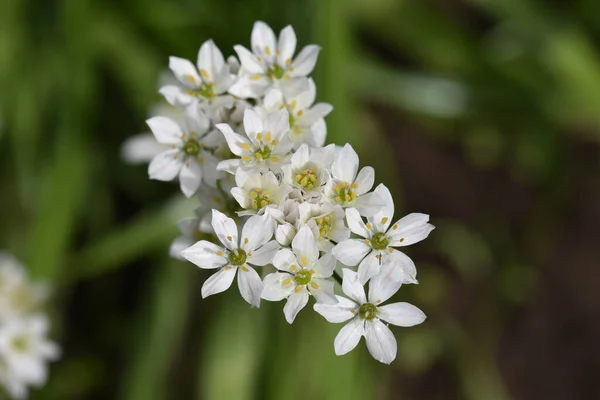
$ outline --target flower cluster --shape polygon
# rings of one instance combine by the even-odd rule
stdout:
[[[30,282],[23,267],[10,255],[5,253],[0,253],[0,384],[11,398],[18,399],[26,398],[28,394],[28,386],[38,387],[43,385],[47,378],[47,362],[58,359],[60,351],[57,345],[47,339],[49,320],[42,310],[43,304],[47,299],[49,292],[48,287],[43,284],[35,284]]]
[[[155,116],[146,121],[158,144],[138,139],[127,144],[126,152],[132,160],[145,160],[150,154],[149,178],[167,181],[178,180],[182,192],[188,197],[197,194],[200,205],[194,217],[180,222],[181,235],[171,245],[171,256],[190,261],[201,268],[217,271],[202,286],[202,297],[226,291],[236,278],[241,296],[252,306],[259,307],[261,300],[286,302],[283,312],[289,324],[314,296],[314,309],[332,323],[352,320],[340,332],[335,341],[336,354],[348,353],[364,335],[369,351],[379,362],[390,363],[396,356],[396,342],[385,322],[402,327],[422,323],[426,315],[408,303],[379,304],[392,297],[403,283],[417,283],[415,263],[399,249],[425,239],[433,228],[425,214],[411,214],[393,223],[394,203],[389,190],[382,184],[373,189],[376,175],[371,167],[359,168],[359,158],[352,146],[325,145],[327,129],[324,118],[333,110],[331,104],[315,103],[316,85],[309,76],[315,66],[320,49],[317,45],[307,45],[295,56],[296,36],[291,26],[285,27],[278,36],[264,22],[256,22],[251,35],[251,49],[235,45],[236,56],[225,59],[211,39],[200,46],[197,63],[171,56],[169,65],[177,82],[161,87],[159,91],[170,105],[181,111],[167,116]],[[349,299],[334,294],[336,279]],[[369,283],[369,297],[365,297],[364,286]]]

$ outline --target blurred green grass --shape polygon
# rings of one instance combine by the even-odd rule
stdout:
[[[175,191],[170,185],[148,181],[144,168],[125,166],[119,159],[119,144],[130,135],[143,130],[147,110],[158,99],[156,83],[171,54],[194,58],[200,43],[212,37],[227,55],[236,43],[248,44],[253,21],[263,19],[277,30],[291,22],[298,33],[300,44],[319,43],[323,48],[315,74],[319,99],[335,105],[328,122],[330,142],[355,144],[365,161],[376,168],[378,181],[388,184],[398,201],[397,214],[402,211],[402,177],[412,172],[396,170],[393,148],[373,104],[423,127],[432,143],[458,143],[474,170],[501,165],[526,183],[551,191],[554,175],[568,163],[559,151],[565,136],[576,135],[596,143],[600,138],[600,57],[596,48],[598,4],[586,0],[569,9],[549,8],[543,0],[466,0],[454,8],[439,2],[379,0],[366,2],[342,0],[284,2],[272,0],[168,1],[4,0],[0,8],[0,243],[25,261],[35,276],[54,280],[57,286],[56,312],[65,325],[56,330],[67,340],[64,360],[53,368],[51,384],[34,395],[34,399],[77,398],[166,399],[174,393],[206,399],[390,398],[394,376],[416,376],[441,359],[456,373],[460,384],[453,398],[493,400],[508,398],[493,357],[503,305],[525,301],[536,279],[531,263],[505,231],[478,233],[456,220],[440,221],[429,249],[444,257],[459,278],[468,282],[518,282],[493,289],[467,322],[459,321],[445,311],[452,279],[436,262],[420,267],[421,286],[402,289],[398,297],[424,303],[429,319],[425,327],[398,331],[399,357],[392,369],[383,368],[367,356],[364,346],[342,358],[333,356],[333,339],[338,328],[305,311],[291,329],[283,320],[279,303],[251,311],[232,294],[200,302],[197,295],[199,281],[207,277],[193,266],[168,260],[165,253],[176,231],[174,222],[190,210],[189,204],[169,198]],[[140,287],[127,311],[108,301],[102,316],[127,323],[111,327],[117,339],[93,335],[93,342],[72,338],[83,329],[69,314],[73,297],[94,278],[117,287],[128,270]],[[112,366],[102,353],[109,349],[122,353]],[[479,25],[465,25],[464,8]],[[399,388],[393,399],[408,398]],[[499,250],[508,248],[508,254],[497,258]],[[175,375],[184,367],[195,370]],[[532,229],[544,230],[535,220]],[[124,374],[117,382],[114,370]],[[73,341],[79,350],[68,349]]]

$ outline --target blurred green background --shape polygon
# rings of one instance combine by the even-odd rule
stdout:
[[[0,247],[11,251],[29,266],[34,276],[55,281],[55,337],[64,348],[64,358],[52,366],[49,385],[33,394],[33,399],[236,399],[600,399],[600,300],[600,154],[600,2],[593,0],[314,0],[310,1],[256,0],[1,0],[0,15]],[[159,100],[157,81],[171,54],[195,60],[199,44],[212,37],[227,56],[235,43],[249,45],[252,23],[260,18],[278,31],[290,22],[297,31],[299,46],[315,42],[323,47],[315,73],[319,100],[335,105],[328,119],[329,142],[354,144],[364,165],[374,165],[377,179],[390,187],[397,201],[396,214],[428,212],[437,228],[429,239],[407,250],[418,266],[420,286],[404,286],[394,299],[416,303],[429,317],[423,325],[411,329],[394,328],[399,347],[397,360],[388,368],[370,358],[362,341],[355,352],[336,358],[332,341],[339,328],[306,309],[291,327],[284,321],[280,303],[263,303],[260,310],[250,310],[235,291],[201,301],[199,288],[208,274],[190,264],[169,260],[166,250],[177,233],[175,222],[191,210],[175,186],[147,179],[146,167],[125,165],[120,158],[120,143],[133,134],[144,131],[148,109]]]

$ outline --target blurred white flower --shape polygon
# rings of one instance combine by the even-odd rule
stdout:
[[[323,316],[328,322],[339,323],[350,320],[340,331],[333,342],[336,355],[343,355],[354,349],[364,335],[370,353],[375,359],[388,365],[396,358],[397,348],[397,342],[392,332],[384,322],[397,326],[408,327],[422,323],[426,318],[425,314],[418,308],[408,303],[401,302],[380,306],[397,292],[401,284],[389,276],[397,268],[392,262],[383,267],[382,273],[370,281],[368,298],[366,297],[364,289],[356,273],[348,269],[343,270],[343,277],[342,290],[350,299],[337,295],[338,303],[334,305],[322,304],[314,304],[314,310]]]

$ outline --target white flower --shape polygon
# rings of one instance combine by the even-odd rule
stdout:
[[[384,322],[397,326],[408,327],[422,323],[426,318],[425,314],[418,308],[408,303],[401,302],[380,306],[384,302],[397,292],[401,284],[388,276],[396,267],[391,264],[383,269],[382,274],[371,280],[369,287],[369,295],[367,300],[364,289],[356,273],[348,269],[344,269],[342,290],[350,299],[336,295],[339,302],[335,305],[319,304],[314,304],[314,310],[323,316],[328,322],[339,323],[350,320],[340,331],[333,342],[336,355],[343,355],[355,348],[363,335],[365,337],[367,346],[370,353],[375,359],[388,365],[396,358],[397,348],[397,342],[392,332]]]
[[[150,178],[169,182],[179,176],[181,191],[188,197],[194,194],[203,180],[208,184],[214,186],[217,178],[216,166],[218,161],[211,152],[215,148],[222,142],[222,137],[217,130],[209,131],[210,121],[194,104],[185,109],[185,123],[181,126],[171,119],[164,117],[154,117],[148,120],[147,123],[158,142],[167,145],[171,145],[171,149],[163,152],[154,157],[148,168]]]
[[[350,238],[350,231],[346,226],[344,222],[345,218],[345,214],[340,205],[303,203],[298,206],[298,225],[307,224],[311,229],[317,241],[320,250],[326,252],[330,252],[335,245],[331,242],[338,243]]]
[[[288,192],[287,188],[280,184],[276,176],[270,171],[263,174],[255,172],[248,173],[239,167],[235,175],[237,186],[231,189],[231,194],[245,211],[238,212],[239,216],[258,214],[263,214],[266,208],[272,208],[277,209],[282,206]],[[282,213],[279,218],[283,217]]]
[[[181,235],[174,240],[171,245],[169,251],[170,256],[180,260],[185,260],[181,254],[182,251],[190,247],[195,243],[202,240],[214,241],[215,235],[210,222],[206,217],[202,206],[200,209],[196,211],[196,216],[192,218],[187,218],[180,221],[177,224],[180,231]]]
[[[313,80],[309,78],[307,90],[303,91],[296,96],[286,99],[283,94],[279,89],[271,89],[265,96],[263,102],[263,107],[258,107],[258,110],[266,112],[273,112],[283,108],[287,108],[289,114],[290,128],[289,136],[291,141],[297,146],[303,142],[313,147],[322,147],[325,142],[327,131],[324,118],[331,112],[333,108],[330,104],[324,103],[318,103],[313,105],[316,95],[316,87]]]
[[[292,145],[287,135],[289,128],[288,115],[286,109],[267,115],[263,121],[252,109],[246,109],[244,113],[244,127],[246,136],[235,133],[228,124],[217,124],[216,126],[223,134],[232,153],[240,158],[221,161],[217,167],[220,170],[234,174],[238,166],[250,171],[264,172],[269,171],[278,171],[282,163],[287,161]]]
[[[41,387],[47,379],[47,362],[57,359],[61,353],[57,345],[47,339],[48,321],[46,317],[38,315],[12,319],[0,327],[0,381],[7,389],[13,398],[27,398],[27,386]]]
[[[238,287],[243,298],[251,305],[259,307],[263,284],[258,274],[251,266],[263,266],[270,263],[279,247],[277,241],[271,241],[275,226],[275,221],[267,215],[250,217],[242,228],[241,236],[238,241],[238,229],[233,219],[227,217],[221,212],[213,210],[212,226],[219,240],[224,247],[219,246],[207,241],[200,241],[181,253],[185,259],[204,269],[220,269],[214,274],[202,285],[202,298],[227,290],[231,285],[238,269]]]
[[[230,72],[230,66],[225,62],[221,52],[211,39],[202,44],[199,50],[197,64],[197,68],[188,60],[176,57],[170,57],[169,66],[180,85],[165,85],[159,91],[169,103],[179,107],[186,107],[192,104],[198,104],[209,116],[223,108],[231,108],[234,103],[233,97],[227,93],[234,80]]]
[[[320,197],[322,193],[322,187],[326,182],[328,178],[327,168],[331,165],[335,146],[331,145],[321,148],[310,148],[304,143],[294,152],[290,159],[290,163],[282,166],[283,176],[283,183],[287,184],[301,191],[305,199]]]
[[[273,264],[280,272],[270,274],[265,277],[262,298],[271,301],[279,301],[287,297],[284,312],[287,322],[291,324],[300,310],[306,306],[311,293],[318,303],[333,304],[338,303],[334,294],[334,283],[331,279],[336,263],[335,258],[330,254],[326,254],[319,259],[319,249],[310,228],[306,226],[299,230],[292,242],[292,249],[280,249],[273,260]]]
[[[272,87],[280,88],[288,98],[294,97],[309,87],[306,76],[313,71],[321,47],[314,45],[305,46],[294,59],[294,54],[296,47],[296,36],[292,27],[288,26],[281,31],[278,40],[270,27],[263,22],[259,21],[254,24],[251,36],[251,42],[252,52],[240,45],[233,46],[240,59],[242,68],[238,80],[228,91],[239,98],[260,98]]]
[[[383,202],[376,193],[366,193],[372,188],[374,181],[374,169],[371,167],[364,167],[358,173],[359,161],[358,156],[350,144],[346,144],[335,156],[331,168],[331,176],[324,190],[327,200],[333,204],[340,204],[343,208],[350,207],[356,207],[362,216],[375,215],[383,205]]]
[[[1,252],[0,255],[0,323],[13,318],[23,316],[29,313],[37,311],[48,297],[49,293],[49,287],[43,283],[34,283],[30,282],[25,269],[13,256],[7,253]]]
[[[369,223],[365,224],[356,209],[350,208],[346,209],[346,221],[352,232],[366,239],[348,239],[335,246],[332,251],[335,257],[344,264],[350,266],[358,265],[358,272],[361,282],[365,283],[372,277],[379,273],[380,265],[393,261],[399,265],[400,271],[397,275],[399,279],[405,283],[416,283],[416,268],[411,259],[403,253],[393,248],[410,245],[425,239],[435,227],[428,223],[429,216],[425,214],[413,213],[402,218],[390,227],[394,211],[393,201],[389,190],[383,185],[379,185],[375,191],[387,204],[374,216],[368,219]]]

